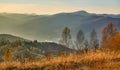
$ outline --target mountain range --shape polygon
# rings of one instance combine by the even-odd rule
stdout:
[[[58,40],[61,36],[62,31],[65,27],[69,27],[71,30],[71,34],[74,40],[76,35],[78,31],[78,30],[82,29],[85,33],[87,37],[88,36],[91,30],[95,28],[98,33],[99,37],[101,36],[101,31],[104,26],[111,22],[113,22],[119,29],[120,27],[120,14],[115,14],[117,15],[111,14],[101,14],[89,13],[85,11],[76,11],[78,12],[64,13],[60,13],[52,15],[36,15],[30,14],[32,15],[26,14],[18,14],[2,13],[0,15],[0,33],[6,33],[13,34],[24,37],[25,38],[35,40],[35,39],[41,41],[58,41]]]

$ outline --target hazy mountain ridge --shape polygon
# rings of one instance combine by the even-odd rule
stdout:
[[[16,36],[15,36],[8,34],[0,34],[0,40],[3,39],[11,41],[18,40],[24,41],[28,41],[29,40]]]
[[[120,26],[120,22],[119,13],[118,15],[114,15],[114,13],[111,17],[110,14],[105,15],[103,14],[99,14],[89,13],[85,11],[76,11],[78,12],[66,13],[60,13],[52,15],[28,15],[22,14],[20,15],[16,14],[12,14],[15,16],[11,17],[8,17],[12,19],[13,18],[19,18],[17,19],[18,20],[14,19],[14,23],[17,23],[14,25],[10,24],[12,26],[10,27],[8,28],[12,31],[10,32],[18,33],[20,35],[24,35],[26,37],[33,38],[31,39],[36,39],[41,41],[48,40],[57,41],[60,36],[63,29],[63,28],[67,26],[71,28],[72,34],[74,38],[79,29],[82,29],[88,36],[88,34],[93,28],[97,28],[95,29],[100,33],[102,28],[107,24],[110,22],[111,22],[115,23],[119,28]],[[9,22],[3,21],[4,22],[4,26],[8,24],[10,23]],[[6,28],[2,30],[8,31],[6,29]],[[10,15],[8,16],[13,16],[11,15]],[[7,14],[6,15],[7,17]]]

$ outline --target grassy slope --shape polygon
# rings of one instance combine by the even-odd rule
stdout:
[[[97,51],[96,53],[90,52],[86,54],[82,54],[74,55],[76,54],[72,55],[74,54],[67,56],[53,57],[52,59],[48,60],[45,58],[42,59],[36,62],[28,62],[24,63],[14,62],[4,62],[0,64],[0,70],[4,70],[8,69],[8,70],[12,69],[23,70],[119,70],[120,68],[120,53],[109,52],[105,52]]]

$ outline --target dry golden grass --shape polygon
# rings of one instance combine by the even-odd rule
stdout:
[[[28,62],[24,63],[16,62],[4,62],[0,64],[0,70],[120,70],[120,53],[110,52],[105,52],[97,51],[96,53],[92,52],[91,52],[84,54],[80,54],[78,55],[74,54],[67,56],[61,57],[63,56],[59,57],[53,57],[53,58],[49,60],[45,59],[46,58],[39,60],[41,61],[33,62]]]

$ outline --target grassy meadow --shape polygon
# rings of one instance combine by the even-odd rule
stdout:
[[[82,54],[72,54],[65,56],[53,57],[49,58],[51,59],[43,58],[38,61],[34,62],[25,61],[24,63],[12,61],[10,62],[4,62],[0,63],[0,70],[119,70],[120,68],[120,53],[118,52],[106,52],[98,51],[96,52],[90,52]]]

